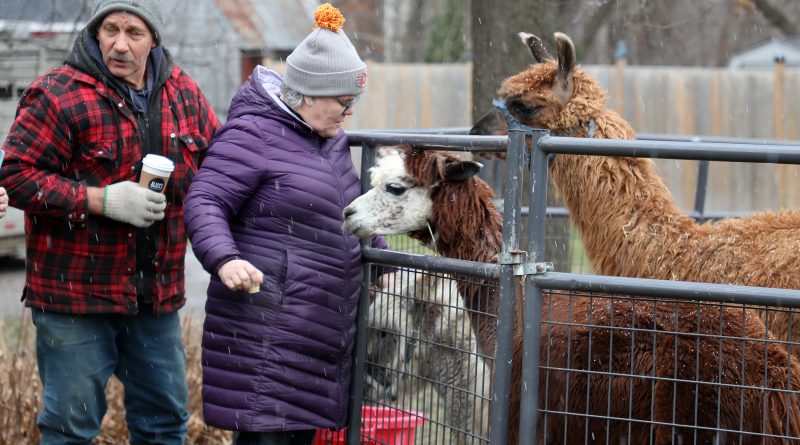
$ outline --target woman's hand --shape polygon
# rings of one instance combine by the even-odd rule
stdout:
[[[243,290],[254,293],[259,291],[259,287],[263,280],[264,274],[247,261],[239,259],[235,259],[228,262],[221,266],[218,272],[218,275],[223,283],[231,290],[236,291]]]
[[[4,215],[5,216],[8,205],[9,199],[6,190],[2,187],[0,187],[0,217],[1,219]]]

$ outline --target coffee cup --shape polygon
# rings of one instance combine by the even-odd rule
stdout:
[[[142,167],[139,185],[159,193],[164,193],[170,176],[174,169],[174,165],[173,161],[163,156],[152,154],[147,154],[142,162]]]

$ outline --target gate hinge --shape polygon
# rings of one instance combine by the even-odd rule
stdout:
[[[513,265],[513,276],[525,276],[545,273],[554,270],[553,262],[526,262],[527,258],[527,251],[518,250],[499,254],[498,263],[502,265]]]
[[[513,275],[518,276],[525,275],[525,262],[527,258],[527,252],[522,250],[517,250],[515,251],[503,252],[499,254],[498,263],[502,265],[513,265]]]

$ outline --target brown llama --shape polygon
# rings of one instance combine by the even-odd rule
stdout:
[[[595,296],[573,296],[553,292],[544,301],[541,340],[540,406],[549,412],[540,416],[537,443],[652,443],[660,444],[675,443],[782,443],[789,438],[800,438],[800,366],[772,339],[761,320],[750,311],[726,305]],[[475,175],[481,166],[448,153],[396,147],[381,149],[375,166],[371,168],[372,189],[345,208],[344,228],[361,237],[405,233],[433,247],[444,256],[481,262],[496,261],[501,247],[501,217],[492,203],[493,191]],[[479,313],[497,314],[497,298],[480,298],[462,288],[466,306],[472,313],[479,344],[493,344],[496,333],[496,324]],[[518,327],[514,334],[508,444],[518,444],[519,437],[522,340]]]
[[[766,212],[743,218],[726,219],[713,223],[699,224],[679,209],[649,158],[572,155],[557,155],[549,163],[550,175],[580,233],[588,257],[595,272],[604,275],[648,278],[794,289],[800,289],[800,211]],[[576,66],[574,45],[568,36],[556,32],[557,59],[551,56],[540,39],[532,34],[519,33],[536,61],[527,70],[507,78],[501,85],[499,95],[511,117],[527,127],[548,129],[555,135],[616,139],[632,139],[636,136],[629,124],[616,112],[605,107],[606,95],[596,80]],[[789,311],[778,311],[764,316],[768,329],[782,340],[789,340],[788,349],[800,357],[800,326],[792,322],[796,315]],[[506,134],[508,127],[505,115],[497,110],[491,110],[472,127],[471,134]]]

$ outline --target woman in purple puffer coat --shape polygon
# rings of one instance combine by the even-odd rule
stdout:
[[[185,204],[185,217],[193,251],[212,277],[207,294],[202,353],[204,414],[207,424],[235,431],[234,444],[311,444],[317,428],[341,428],[346,421],[355,333],[355,321],[362,280],[362,263],[359,239],[341,229],[343,208],[360,194],[360,183],[351,161],[349,146],[341,125],[366,87],[366,67],[335,19],[338,11],[326,4],[316,12],[317,26],[287,59],[284,78],[262,66],[257,67],[232,100],[227,122],[217,134],[205,160],[190,187]],[[376,238],[373,247],[386,248],[384,239]]]

